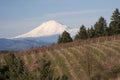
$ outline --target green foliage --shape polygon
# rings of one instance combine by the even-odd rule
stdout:
[[[107,25],[106,20],[102,17],[100,17],[98,21],[99,22],[96,22],[94,26],[95,30],[95,34],[97,34],[95,36],[97,37],[104,36],[105,30],[106,32]]]
[[[5,57],[5,60],[6,64],[1,67],[1,71],[0,72],[3,78],[1,79],[6,80],[6,79],[13,80],[22,80],[20,79],[25,80],[23,79],[27,78],[28,74],[27,70],[24,65],[23,61],[15,57],[15,55],[10,52],[11,53],[7,53],[9,54]]]
[[[5,80],[7,76],[6,73],[8,71],[8,67],[4,65],[3,65],[1,66],[0,67],[0,80]]]
[[[88,38],[92,38],[95,37],[95,31],[93,27],[92,26],[89,30],[89,27],[87,31],[88,37]]]
[[[114,34],[119,34],[120,32],[120,13],[118,9],[116,9],[113,13],[112,17],[111,18],[112,21],[111,21],[109,25],[111,32],[110,31],[111,35]]]
[[[62,39],[60,35],[59,34],[58,40],[57,44],[58,42],[58,44],[62,42]]]
[[[112,21],[110,23],[108,28],[106,21],[103,17],[100,17],[98,21],[94,24],[94,27],[89,28],[86,30],[83,24],[82,26],[81,26],[79,31],[77,35],[76,33],[75,40],[82,39],[92,38],[97,37],[106,36],[110,36],[115,34],[119,34],[120,32],[120,14],[119,9],[116,9],[113,13],[112,17],[111,18]]]
[[[0,80],[66,80],[69,78],[65,75],[64,75],[60,77],[61,76],[55,77],[54,75],[54,71],[51,66],[51,62],[47,60],[44,58],[42,58],[40,62],[39,67],[37,70],[39,74],[34,74],[30,71],[28,71],[23,62],[23,61],[18,58],[16,58],[16,56],[12,53],[8,53],[8,54],[5,58],[6,65],[5,63],[5,65],[1,65],[0,68]]]
[[[58,41],[58,45],[59,43],[63,43],[72,42],[73,41],[70,35],[67,31],[64,31],[62,34],[62,36],[59,36]]]
[[[87,39],[87,33],[86,29],[84,25],[83,24],[80,28],[79,32],[78,33],[77,35],[76,33],[75,40],[80,39]]]
[[[116,21],[118,21],[116,22],[120,21],[120,13],[118,8],[116,8],[116,9],[113,13],[112,18],[111,16],[111,20]]]

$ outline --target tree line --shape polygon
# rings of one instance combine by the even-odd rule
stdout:
[[[111,22],[110,22],[108,27],[107,24],[107,23],[104,17],[101,16],[98,20],[94,25],[94,26],[91,27],[87,29],[86,28],[84,25],[81,26],[78,33],[76,34],[74,40],[71,38],[70,34],[66,31],[63,32],[61,36],[60,34],[58,40],[58,44],[61,43],[72,42],[72,41],[81,39],[84,40],[89,38],[93,38],[105,36],[112,36],[110,35],[120,34],[120,13],[118,8],[116,8],[111,17]]]

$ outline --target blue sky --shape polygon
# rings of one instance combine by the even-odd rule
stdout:
[[[38,26],[42,23],[49,20],[56,20],[56,21],[68,26],[69,27],[79,27],[83,24],[87,27],[89,27],[95,23],[98,19],[101,15],[102,16],[106,19],[108,23],[110,22],[110,18],[112,14],[115,9],[116,8],[120,9],[120,0],[0,0],[0,38],[9,38],[20,34],[25,33],[33,29]]]

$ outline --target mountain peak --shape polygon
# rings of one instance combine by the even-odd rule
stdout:
[[[54,24],[58,23],[58,22],[54,20],[50,20],[44,23],[49,24],[51,23]]]
[[[65,29],[66,31],[66,26],[59,23],[53,20],[52,20],[45,22],[41,24],[41,25],[27,33],[14,37],[16,38],[20,38],[33,37],[37,37],[48,36],[52,35],[61,34]]]

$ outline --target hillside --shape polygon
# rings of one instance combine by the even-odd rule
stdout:
[[[56,45],[47,47],[37,48],[31,49],[27,51],[21,51],[16,54],[19,57],[24,60],[25,64],[29,67],[29,70],[34,71],[32,72],[37,73],[36,68],[37,68],[37,64],[42,57],[42,56],[46,56],[46,59],[48,59],[52,61],[52,66],[55,70],[55,76],[64,74],[68,76],[69,79],[67,80],[89,80],[89,77],[95,78],[92,80],[104,80],[99,78],[103,77],[107,80],[108,77],[112,79],[110,80],[114,80],[113,78],[118,78],[116,80],[120,80],[120,35],[116,35],[118,36],[106,37],[96,38],[83,41],[78,41],[71,43]],[[2,58],[2,54],[1,56],[1,62],[5,62],[4,61]]]

